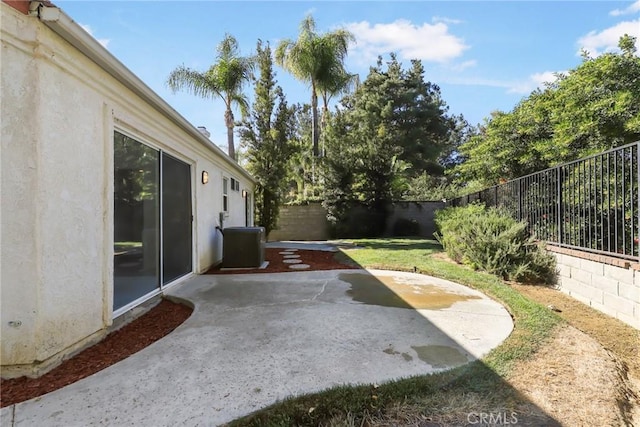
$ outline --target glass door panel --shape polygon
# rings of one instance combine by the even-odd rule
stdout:
[[[191,177],[190,166],[183,162],[163,153],[162,160],[162,215],[163,255],[162,259],[163,273],[163,284],[166,284],[192,271],[192,220],[191,197]]]
[[[125,135],[115,132],[114,137],[114,296],[113,309],[116,310],[159,288],[159,253],[159,152]]]

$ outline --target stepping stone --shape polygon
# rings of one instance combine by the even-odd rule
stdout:
[[[284,255],[283,258],[288,259],[300,258],[300,255],[290,254],[292,255]]]
[[[299,249],[291,248],[287,248],[286,251],[291,252],[297,252],[298,250]]]
[[[306,264],[294,264],[289,266],[290,269],[301,270],[310,268],[310,265]]]
[[[302,263],[302,261],[298,259],[287,259],[283,260],[283,263],[288,264],[295,264]]]
[[[293,255],[293,252],[287,251],[282,251],[284,252],[279,252],[279,254],[284,255]]]

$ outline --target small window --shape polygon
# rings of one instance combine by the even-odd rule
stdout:
[[[223,210],[224,212],[228,212],[228,180],[227,178],[223,178]]]
[[[231,178],[231,190],[234,191],[239,191],[240,187],[239,181],[233,178]]]

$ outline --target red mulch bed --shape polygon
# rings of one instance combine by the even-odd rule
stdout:
[[[120,329],[108,335],[105,339],[68,360],[39,378],[22,377],[14,379],[1,379],[0,407],[4,407],[34,398],[58,389],[84,378],[110,366],[141,350],[171,332],[191,315],[192,309],[184,305],[163,300],[156,307]],[[291,270],[288,264],[281,262],[284,258],[278,253],[287,250],[280,248],[265,248],[265,258],[269,263],[266,269],[229,270],[221,271],[219,267],[210,269],[206,274],[248,274],[360,268],[356,265],[346,264],[335,259],[335,252],[307,250],[296,251],[303,263],[310,265],[309,270]]]
[[[221,266],[214,267],[205,274],[248,274],[271,273],[302,271],[327,270],[342,269],[350,269],[361,268],[353,264],[347,264],[336,259],[335,257],[336,253],[334,252],[314,250],[298,250],[292,253],[300,256],[302,263],[310,265],[310,268],[303,270],[298,270],[290,269],[288,264],[283,263],[283,255],[278,254],[287,250],[283,248],[265,248],[265,260],[269,263],[266,269],[244,269],[240,270],[236,269],[221,270]]]
[[[185,321],[192,314],[192,308],[163,299],[159,304],[143,315],[120,329],[110,334],[101,341],[93,346],[88,348],[42,376],[38,378],[21,377],[13,379],[1,379],[0,407],[4,407],[40,396],[63,387],[93,374],[139,351],[168,334]]]

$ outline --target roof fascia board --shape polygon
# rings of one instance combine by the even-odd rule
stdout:
[[[98,65],[114,78],[172,121],[200,143],[216,154],[231,167],[255,184],[256,180],[247,171],[234,161],[221,149],[207,138],[197,129],[150,88],[96,40],[58,7],[49,6],[39,1],[38,16],[40,21]]]

